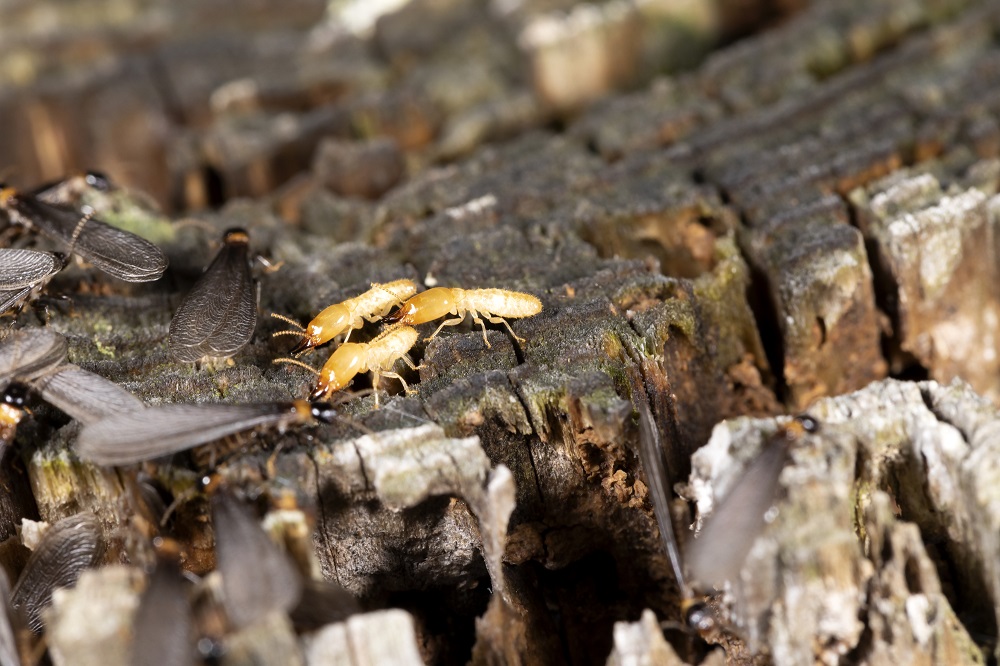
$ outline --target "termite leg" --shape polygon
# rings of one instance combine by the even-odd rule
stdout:
[[[464,316],[452,319],[446,320],[440,324],[436,330],[427,338],[425,340],[429,341],[435,337],[441,330],[445,326],[452,326],[460,324],[464,321]],[[489,347],[489,343],[487,341],[487,347]],[[485,338],[485,332],[484,334],[484,340]]]
[[[402,376],[397,373],[389,371],[382,371],[379,376],[394,378],[400,381],[404,390],[407,395],[412,394],[415,390],[410,389],[407,383]],[[378,379],[378,375],[375,379],[377,381]],[[376,394],[376,401],[377,399],[377,392]]]
[[[477,315],[479,314],[474,314],[472,318],[474,323],[477,323],[481,326],[483,335],[484,343],[488,349],[491,348],[491,344],[489,342],[487,338],[487,333],[484,321]]]
[[[515,334],[507,321],[502,317],[496,316],[494,317],[488,317],[488,321],[495,324],[499,324],[502,323],[508,330],[514,339],[523,344],[527,341],[520,337]]]

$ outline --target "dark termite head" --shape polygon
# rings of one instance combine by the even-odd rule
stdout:
[[[244,228],[234,227],[225,231],[223,235],[223,243],[227,245],[249,245],[249,234]]]
[[[19,408],[23,408],[27,402],[29,391],[28,386],[22,382],[14,381],[9,384],[4,390],[0,399],[5,404]]]
[[[105,174],[99,171],[93,170],[87,170],[83,176],[84,183],[94,189],[103,192],[110,192],[114,187],[109,177]]]
[[[795,422],[797,422],[806,433],[814,434],[820,431],[820,425],[818,420],[808,414],[802,414],[795,417]]]
[[[684,604],[682,608],[687,626],[699,635],[704,636],[716,629],[717,625],[716,617],[709,605],[702,600],[687,600]]]
[[[310,403],[310,415],[316,420],[323,423],[333,423],[339,416],[336,410],[330,403],[318,401],[314,401]]]

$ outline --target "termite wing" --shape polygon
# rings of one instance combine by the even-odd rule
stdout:
[[[158,279],[167,268],[167,258],[157,246],[138,236],[95,219],[92,211],[82,212],[62,205],[49,203],[29,193],[22,193],[10,187],[0,187],[0,206],[8,215],[12,222],[34,229],[110,275],[129,282],[144,282]]]
[[[23,329],[10,332],[6,337],[0,339],[0,389],[4,389],[12,381],[16,380],[28,381],[44,374],[62,363],[66,356],[69,347],[64,337],[47,329]]]
[[[289,557],[274,543],[248,508],[227,491],[221,491],[212,498],[212,511],[215,534],[217,568],[222,578],[225,609],[230,622],[237,629],[249,626],[272,612],[290,612],[299,600],[302,588],[302,578]]]
[[[761,451],[748,466],[707,518],[697,538],[689,541],[684,552],[684,559],[692,582],[705,588],[720,587],[727,581],[738,580],[739,573],[754,542],[766,524],[766,515],[776,498],[779,478],[788,456],[790,446],[806,435],[818,432],[820,424],[809,415],[799,415],[779,428],[777,432],[766,440]]]
[[[154,571],[148,576],[147,585],[140,600],[133,625],[130,663],[138,665],[155,664],[159,666],[191,666],[194,662],[195,631],[186,585],[176,560],[160,557]]]
[[[333,407],[327,403],[299,401],[251,404],[228,404],[216,403],[194,404],[179,403],[157,406],[107,417],[84,427],[74,445],[80,458],[104,465],[125,465],[144,461],[172,454],[244,431],[267,426],[282,429],[293,424],[330,423],[338,417]]]
[[[681,594],[686,598],[690,598],[691,590],[687,585],[670,511],[669,494],[669,480],[664,463],[660,435],[648,403],[645,399],[636,400],[635,406],[639,415],[639,447],[640,461],[645,472],[662,543],[667,554]]]
[[[44,534],[29,558],[11,594],[11,607],[25,616],[29,628],[36,633],[40,633],[43,625],[42,612],[50,604],[53,590],[74,585],[84,570],[96,566],[103,557],[105,545],[102,528],[96,516],[88,511],[62,519],[50,527]]]
[[[21,666],[20,656],[11,615],[9,602],[11,589],[8,577],[5,571],[0,566],[0,666]]]
[[[115,414],[131,413],[144,409],[145,405],[140,399],[111,381],[72,364],[63,364],[31,382],[31,387],[40,393],[44,399],[83,424],[88,424]]]
[[[798,416],[782,427],[764,443],[764,447],[707,518],[697,538],[687,540],[683,552],[679,548],[671,517],[669,498],[669,479],[664,462],[659,432],[639,380],[633,378],[634,403],[639,416],[639,449],[640,461],[646,473],[654,511],[665,550],[669,559],[683,599],[682,608],[689,626],[704,636],[717,626],[714,615],[704,603],[695,598],[695,590],[706,591],[723,586],[726,581],[735,581],[753,544],[765,525],[765,516],[776,498],[779,477],[787,458],[790,446],[804,435],[818,432],[818,421],[807,415]]]
[[[0,315],[21,306],[44,287],[65,265],[65,259],[62,255],[46,252],[24,249],[0,248]]]
[[[170,324],[168,339],[170,354],[180,362],[194,362],[204,357],[226,358],[232,356],[250,341],[256,326],[257,316],[256,292],[249,261],[249,236],[243,229],[230,229],[225,232],[221,249],[180,305]]]
[[[109,380],[71,364],[64,363],[68,345],[64,337],[47,329],[23,329],[13,332],[0,342],[0,398],[7,411],[23,408],[28,391],[36,391],[47,401],[83,423],[89,423],[114,414],[141,410],[145,406],[138,398]],[[16,426],[18,415],[10,417]]]

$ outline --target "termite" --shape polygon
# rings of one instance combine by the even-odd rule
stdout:
[[[441,323],[428,340],[434,338],[444,326],[460,324],[468,313],[482,328],[484,341],[488,349],[491,345],[487,339],[484,318],[495,324],[502,323],[516,340],[523,343],[523,339],[515,334],[504,317],[519,318],[533,316],[543,309],[539,299],[530,294],[494,288],[484,289],[470,289],[435,287],[409,298],[396,312],[389,316],[389,320],[404,325],[415,325],[425,323],[451,314],[456,316]]]
[[[311,395],[312,400],[326,399],[334,392],[345,388],[357,374],[364,372],[373,372],[373,386],[377,387],[380,377],[384,376],[398,379],[406,392],[410,392],[407,383],[400,374],[390,371],[393,365],[400,357],[414,370],[418,369],[406,355],[418,340],[418,332],[411,326],[398,326],[388,329],[368,343],[343,343],[331,355],[319,372],[309,366],[296,360],[283,358],[275,359],[274,363],[292,363],[318,374],[319,378],[317,385]],[[377,390],[375,396],[376,408],[378,405],[378,395]]]
[[[722,629],[709,605],[695,594],[695,589],[719,588],[727,581],[736,580],[754,542],[761,533],[766,523],[765,517],[776,497],[781,472],[788,457],[790,448],[807,436],[820,432],[820,423],[807,413],[796,416],[780,427],[764,444],[763,448],[706,520],[699,537],[688,542],[682,552],[678,544],[669,510],[669,494],[670,482],[663,459],[663,448],[658,429],[638,381],[632,377],[633,391],[643,398],[635,400],[639,418],[639,457],[647,476],[654,514],[657,520],[661,538],[682,596],[681,608],[688,626],[703,637]]]
[[[60,244],[106,273],[128,282],[145,282],[159,279],[167,268],[168,259],[156,245],[132,233],[109,225],[95,218],[93,210],[88,207],[82,212],[65,206],[48,203],[42,199],[0,184],[0,209],[5,211],[11,222],[35,229],[43,235]]]
[[[294,424],[310,425],[317,422],[330,423],[338,417],[334,408],[327,403],[299,401],[252,404],[187,404],[179,403],[162,405],[116,414],[86,425],[81,431],[75,445],[76,452],[83,459],[102,465],[128,465],[172,454],[245,431],[261,427],[273,427],[281,431]]]
[[[241,228],[232,228],[223,233],[222,246],[214,259],[182,302],[171,321],[168,334],[168,343],[171,356],[182,362],[193,363],[205,357],[216,358],[228,358],[244,347],[252,338],[257,322],[257,295],[249,262],[249,234]]]
[[[416,294],[416,285],[410,279],[401,279],[385,284],[372,284],[371,289],[355,297],[330,306],[322,311],[304,328],[293,320],[278,314],[271,315],[295,326],[300,330],[280,331],[272,335],[297,335],[303,338],[290,353],[297,355],[327,342],[347,330],[343,343],[348,342],[351,332],[362,327],[365,321],[376,322],[386,315],[393,306],[402,304],[404,300]]]

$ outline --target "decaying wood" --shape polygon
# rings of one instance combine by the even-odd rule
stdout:
[[[682,601],[652,516],[648,480],[636,454],[630,378],[640,377],[666,447],[668,479],[707,516],[776,427],[772,415],[807,408],[823,428],[794,449],[779,478],[776,515],[750,550],[740,577],[717,596],[721,646],[701,663],[977,663],[992,654],[1000,618],[1000,506],[993,499],[997,412],[998,380],[996,276],[999,166],[1000,13],[989,2],[812,3],[776,25],[716,51],[692,71],[647,83],[647,61],[669,24],[639,19],[657,3],[613,3],[574,9],[551,3],[413,2],[362,34],[304,33],[323,9],[310,1],[225,19],[247,33],[223,38],[196,30],[218,7],[172,10],[152,52],[135,49],[108,71],[0,98],[0,111],[25,178],[58,176],[81,155],[124,173],[162,204],[229,203],[192,224],[170,220],[136,189],[85,195],[99,216],[157,242],[171,258],[169,280],[132,286],[72,265],[47,288],[73,302],[49,308],[45,324],[68,337],[70,361],[120,384],[147,402],[260,402],[305,397],[315,378],[305,370],[271,363],[289,350],[276,322],[262,315],[255,340],[227,362],[194,366],[173,362],[165,342],[171,315],[212,255],[222,229],[245,226],[254,248],[281,266],[260,276],[262,310],[304,320],[379,283],[408,277],[422,285],[514,289],[539,296],[542,313],[510,323],[523,344],[501,328],[455,327],[411,350],[419,371],[397,368],[416,392],[346,401],[340,423],[247,434],[240,450],[209,449],[115,471],[83,464],[71,451],[79,426],[52,407],[34,401],[5,460],[0,554],[13,579],[24,554],[15,530],[23,517],[53,521],[88,510],[98,516],[109,539],[107,561],[149,567],[154,535],[178,540],[185,571],[205,579],[193,601],[210,606],[218,588],[213,527],[203,478],[212,475],[253,505],[309,587],[321,575],[349,608],[376,612],[295,623],[302,615],[275,611],[237,632],[209,612],[197,615],[204,632],[226,646],[223,663],[319,663],[342,656],[356,663],[674,663],[699,660],[708,648],[680,631],[661,632],[656,620],[680,623]],[[56,597],[46,630],[54,662],[123,656],[142,585],[137,570],[104,567]],[[701,15],[699,43],[758,27],[766,2],[746,25],[721,8],[717,24]],[[37,55],[40,71],[65,71],[72,48]],[[628,81],[640,87],[582,109],[584,102]],[[690,517],[679,501],[677,529],[685,540]],[[80,631],[98,614],[113,631]],[[929,377],[937,382],[880,381],[888,375]],[[318,366],[331,351],[327,346],[302,359]],[[27,312],[16,325],[38,325]]]

